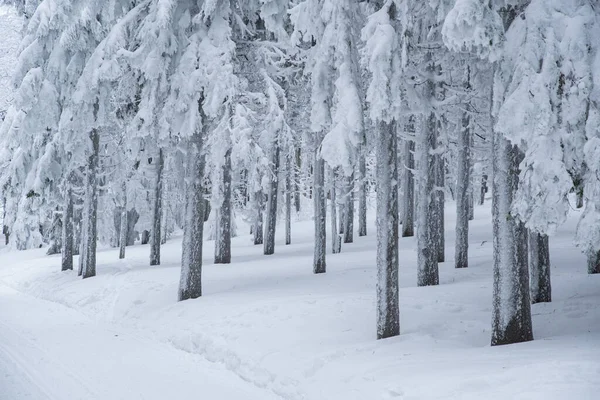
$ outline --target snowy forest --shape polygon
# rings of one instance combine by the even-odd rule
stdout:
[[[0,80],[0,213],[3,253],[15,257],[37,251],[57,275],[93,281],[101,277],[104,264],[126,266],[132,251],[142,252],[147,267],[160,268],[167,248],[177,257],[178,283],[167,298],[172,302],[211,297],[215,274],[204,280],[203,265],[240,263],[251,253],[259,265],[306,241],[300,267],[317,283],[339,256],[351,261],[354,249],[370,236],[374,249],[359,261],[374,270],[373,302],[365,300],[374,317],[355,314],[353,323],[366,327],[371,341],[418,333],[422,324],[401,323],[405,305],[400,287],[415,287],[410,296],[437,296],[423,287],[451,285],[463,275],[440,279],[445,270],[469,271],[481,265],[479,249],[488,248],[485,295],[476,302],[485,303],[483,332],[492,346],[533,341],[535,304],[553,302],[555,256],[599,295],[600,275],[600,2],[589,0],[0,0]],[[591,347],[598,346],[599,313],[582,324],[582,332],[596,331]],[[271,269],[284,272],[294,253],[290,250]],[[282,398],[296,398],[281,388],[271,389]],[[572,226],[558,248],[554,238]],[[237,238],[252,245],[241,254]],[[404,243],[411,243],[411,257],[403,251]],[[202,305],[187,301],[185,310]],[[244,286],[244,272],[236,279]]]

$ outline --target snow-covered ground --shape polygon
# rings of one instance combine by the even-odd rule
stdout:
[[[480,399],[599,399],[600,390],[600,276],[588,276],[584,257],[571,245],[577,214],[551,240],[553,303],[533,305],[535,342],[490,348],[492,275],[491,270],[491,230],[489,205],[476,209],[476,220],[471,223],[470,266],[466,271],[453,269],[454,223],[453,203],[447,203],[447,262],[440,265],[440,286],[416,288],[416,259],[414,238],[401,239],[400,266],[401,337],[375,341],[375,229],[371,224],[369,235],[343,247],[342,254],[328,256],[328,273],[312,275],[312,221],[297,222],[293,226],[293,245],[284,246],[281,228],[275,256],[262,256],[262,246],[253,246],[248,235],[234,238],[232,265],[212,265],[213,241],[205,245],[204,297],[177,303],[181,240],[174,238],[164,246],[161,267],[148,267],[149,246],[128,247],[127,260],[118,260],[117,250],[107,248],[98,254],[98,277],[81,281],[74,272],[59,272],[60,256],[45,256],[43,249],[24,252],[0,251],[0,400],[40,399],[89,400],[197,398],[208,399],[326,399]]]

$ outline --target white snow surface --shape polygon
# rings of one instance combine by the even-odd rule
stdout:
[[[440,286],[416,288],[416,258],[414,238],[400,239],[400,279],[401,337],[375,341],[375,229],[371,223],[369,237],[355,237],[354,244],[345,244],[340,254],[328,256],[327,274],[312,275],[312,221],[297,222],[292,226],[293,245],[284,246],[283,228],[279,230],[275,256],[262,256],[262,246],[252,246],[249,234],[233,239],[233,262],[229,265],[212,265],[214,242],[204,244],[203,298],[177,303],[181,242],[177,237],[163,246],[161,267],[148,267],[149,246],[127,247],[127,259],[118,261],[118,248],[99,251],[97,277],[81,280],[74,271],[60,272],[60,256],[45,256],[45,249],[16,252],[0,249],[0,400],[91,400],[196,398],[209,399],[324,399],[478,399],[596,399],[600,390],[600,276],[586,274],[586,259],[572,244],[578,211],[573,211],[566,224],[551,239],[553,302],[533,305],[534,342],[490,348],[492,277],[490,205],[476,208],[476,218],[470,225],[470,268],[461,270],[453,269],[455,206],[447,202],[447,262],[440,265]]]

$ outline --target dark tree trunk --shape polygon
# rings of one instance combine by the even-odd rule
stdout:
[[[141,240],[141,244],[144,245],[148,244],[150,240],[150,231],[146,230],[144,230],[143,232],[142,230]]]
[[[85,207],[83,241],[82,245],[83,251],[82,257],[83,257],[82,275],[84,279],[95,276],[96,274],[96,257],[97,235],[97,215],[98,193],[98,172],[99,150],[99,133],[95,128],[90,134],[91,146],[91,153],[88,158],[87,174]]]
[[[164,163],[164,155],[163,150],[159,148],[157,164],[155,191],[154,206],[150,241],[151,245],[150,254],[150,265],[160,265],[161,230],[162,216],[163,177]]]
[[[330,219],[331,229],[331,235],[332,253],[336,254],[341,251],[341,247],[340,234],[338,233],[337,214],[337,209],[336,182],[335,173],[334,169],[330,169],[330,209],[331,215]]]
[[[417,238],[418,254],[418,286],[439,285],[438,256],[437,247],[439,244],[436,237],[437,231],[437,225],[435,219],[437,205],[435,199],[436,165],[435,158],[431,151],[435,148],[436,140],[436,133],[438,125],[435,113],[431,112],[428,116],[423,126],[424,130],[421,135],[421,142],[418,149],[420,157],[419,168],[419,172],[421,179],[419,201],[419,226]]]
[[[278,193],[280,158],[280,148],[277,138],[273,146],[273,152],[271,162],[273,169],[271,176],[267,204],[266,227],[264,249],[264,255],[270,255],[274,254],[275,246],[275,240],[277,216]]]
[[[462,124],[458,139],[457,175],[456,196],[456,208],[457,212],[456,227],[455,258],[455,268],[468,268],[469,213],[469,194],[468,187],[470,179],[470,167],[471,162],[470,143],[470,118],[468,113],[464,112],[462,118]]]
[[[404,145],[404,157],[405,167],[403,170],[404,192],[403,200],[402,237],[410,237],[414,236],[414,211],[415,207],[414,176],[413,172],[415,167],[414,158],[415,143],[411,140],[405,140]]]
[[[178,296],[179,301],[196,298],[202,296],[202,258],[203,230],[205,214],[205,204],[202,183],[204,176],[205,161],[203,151],[203,134],[198,133],[192,138],[190,149],[188,153],[188,167],[189,181],[186,188],[187,196],[185,211],[185,222],[182,246],[182,263]]]
[[[125,258],[127,239],[128,216],[127,207],[127,188],[125,180],[122,185],[123,204],[120,211],[120,218],[119,241],[119,259],[123,259]]]
[[[263,217],[264,199],[264,195],[262,189],[255,193],[255,198],[256,216],[254,224],[254,245],[259,245],[263,244]]]
[[[482,205],[484,204],[485,198],[485,194],[487,193],[488,187],[488,175],[485,174],[483,175],[482,176],[481,188],[480,193],[480,199],[479,204]]]
[[[63,211],[62,241],[62,258],[61,269],[62,271],[73,270],[73,246],[74,238],[73,215],[73,200],[72,189],[69,183],[67,183],[68,187],[65,194],[65,207]]]
[[[367,201],[366,178],[366,140],[363,132],[363,140],[359,149],[358,172],[358,221],[358,236],[367,236]]]
[[[399,314],[398,249],[398,177],[397,136],[395,128],[395,122],[386,123],[381,121],[378,128],[376,149],[377,155],[377,217],[376,221],[377,227],[377,338],[381,339],[398,335],[400,330],[399,323]]]
[[[587,260],[588,266],[588,273],[591,274],[599,274],[600,272],[600,251],[593,251],[593,250],[588,252]]]
[[[289,154],[286,157],[286,177],[285,186],[286,190],[285,197],[285,244],[290,246],[291,242],[291,211],[292,207],[291,200],[292,187],[291,185],[293,172],[291,168],[291,158]]]
[[[216,228],[215,247],[214,264],[229,264],[231,261],[231,219],[232,215],[231,202],[231,186],[232,182],[231,157],[231,149],[228,149],[225,155],[225,162],[222,168],[222,201],[219,209],[215,216]]]
[[[314,212],[315,234],[314,251],[313,270],[314,274],[326,272],[326,208],[325,183],[325,164],[319,153],[319,149],[323,138],[323,133],[316,135],[313,153],[314,160],[313,167],[313,190]]]
[[[551,302],[551,286],[550,265],[549,240],[547,235],[531,232],[529,236],[529,257],[530,279],[531,299],[532,303],[547,302]]]
[[[354,178],[353,173],[351,176],[345,177],[344,199],[343,230],[343,243],[353,243],[354,219]]]

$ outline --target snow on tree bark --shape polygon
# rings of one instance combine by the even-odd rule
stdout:
[[[437,258],[438,262],[445,262],[445,226],[444,222],[445,210],[445,161],[440,148],[444,146],[439,143],[439,132],[437,132],[436,148],[435,151],[434,159],[436,171],[435,172],[435,183],[434,200],[435,208],[433,221],[435,221],[435,234]]]
[[[469,210],[472,199],[468,189],[471,178],[470,173],[471,158],[470,145],[471,141],[470,122],[470,117],[467,112],[463,112],[460,130],[458,135],[457,170],[456,199],[456,230],[455,253],[455,268],[468,268],[468,260],[469,218]]]
[[[295,157],[294,180],[294,201],[296,213],[299,213],[301,209],[300,186],[299,182],[300,180],[300,173],[302,166],[302,151],[300,146],[295,151]]]
[[[341,247],[340,234],[338,233],[337,214],[337,203],[336,176],[335,171],[332,167],[329,171],[330,171],[329,187],[330,207],[330,212],[331,214],[330,219],[331,237],[332,253],[336,254],[337,253],[341,252]]]
[[[62,215],[57,208],[52,214],[52,223],[50,229],[50,246],[47,251],[46,255],[52,255],[61,253],[62,247],[62,236],[63,226]]]
[[[358,171],[358,236],[367,236],[367,202],[366,179],[366,139],[364,138],[359,148]]]
[[[381,339],[398,335],[400,331],[399,322],[399,310],[398,253],[398,174],[397,135],[395,129],[395,121],[390,122],[379,122],[376,147],[377,157],[377,214],[376,218],[377,232],[377,338]]]
[[[313,271],[316,274],[326,272],[326,213],[325,182],[325,163],[319,153],[319,147],[323,137],[322,133],[315,135],[315,143],[313,151],[314,162],[313,163],[313,190],[314,212],[315,235],[314,248]]]
[[[535,232],[530,232],[529,237],[529,257],[530,283],[531,299],[532,303],[547,302],[551,302],[551,285],[550,266],[549,239],[547,235],[542,234]]]
[[[162,148],[159,148],[158,153],[158,157],[156,167],[156,176],[155,193],[150,244],[151,242],[150,257],[150,265],[160,265],[161,230],[162,217],[163,189],[164,152]]]
[[[292,185],[292,180],[293,172],[292,167],[291,158],[288,154],[286,157],[286,173],[285,186],[286,190],[285,195],[285,244],[290,246],[291,242],[291,218],[292,202],[291,195],[293,190]]]
[[[266,255],[270,255],[274,254],[275,248],[275,239],[277,216],[277,209],[279,185],[280,149],[281,148],[276,137],[273,144],[273,152],[271,162],[272,168],[269,185],[269,192],[267,202],[266,226],[264,247],[263,252]]]
[[[434,193],[436,178],[436,164],[434,155],[431,151],[435,148],[436,140],[436,133],[438,122],[435,113],[431,112],[426,118],[423,125],[423,130],[419,136],[420,140],[418,148],[419,160],[419,200],[417,205],[418,217],[417,242],[418,251],[417,258],[418,269],[417,280],[418,286],[439,285],[438,261],[435,217],[437,204],[434,199]]]
[[[222,200],[219,208],[216,214],[216,230],[214,263],[227,264],[231,262],[231,215],[232,217],[231,200],[232,171],[231,158],[231,148],[225,153],[225,161],[222,168]]]
[[[254,245],[259,245],[263,244],[263,217],[264,199],[264,195],[262,189],[260,189],[254,193],[255,214],[255,218],[253,232],[254,236],[253,239]]]
[[[122,188],[123,202],[121,210],[120,222],[119,239],[119,259],[124,259],[125,257],[127,241],[128,216],[127,207],[128,207],[127,200],[127,185],[125,180],[122,184]]]
[[[493,301],[492,330],[491,345],[498,345],[508,344],[533,340],[530,299],[529,277],[527,253],[527,231],[523,224],[518,221],[511,214],[512,201],[518,185],[520,151],[500,135],[493,134],[493,202],[492,206],[493,218]]]
[[[414,212],[415,206],[414,177],[413,172],[415,168],[414,158],[415,142],[411,140],[404,140],[404,162],[403,175],[402,173],[404,191],[403,200],[402,237],[410,237],[414,236]]]
[[[202,296],[202,259],[203,229],[205,217],[205,205],[202,182],[204,178],[205,158],[203,151],[203,134],[195,134],[191,140],[191,147],[188,151],[188,175],[185,215],[186,215],[182,245],[182,263],[178,296],[179,301],[196,298]]]
[[[97,219],[98,197],[98,170],[99,148],[99,133],[95,128],[90,132],[91,152],[88,158],[88,162],[86,174],[86,196],[84,204],[84,224],[85,228],[82,234],[83,263],[82,268],[82,275],[83,279],[96,276],[96,257],[97,235]]]
[[[69,183],[67,183],[68,186],[65,195],[65,206],[63,212],[62,241],[62,252],[61,269],[62,271],[73,270],[73,249],[74,241],[73,206],[73,196],[72,189]]]
[[[345,182],[344,189],[344,195],[343,234],[343,243],[353,243],[354,219],[354,174],[344,177]]]

